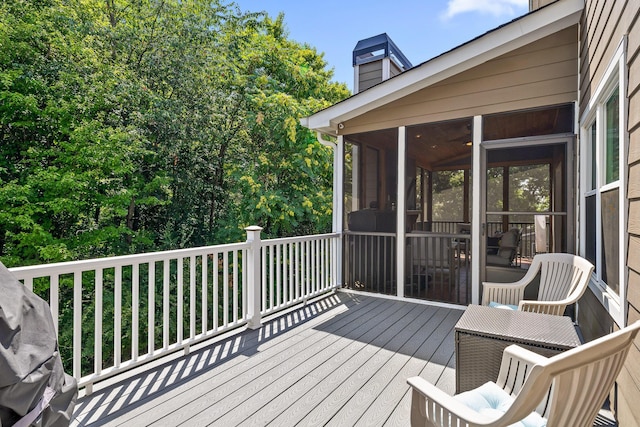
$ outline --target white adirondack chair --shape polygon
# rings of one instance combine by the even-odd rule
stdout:
[[[576,255],[562,253],[536,254],[531,265],[524,277],[517,282],[509,283],[501,283],[483,282],[483,289],[482,304],[486,305],[557,315],[563,315],[567,306],[576,302],[583,294],[586,289],[594,267],[588,260]],[[539,272],[541,273],[540,282],[537,300],[524,300],[525,287],[530,284]]]
[[[532,426],[553,426],[591,427],[623,365],[630,347],[640,328],[640,320],[628,327],[552,357],[546,358],[516,345],[511,345],[504,350],[499,374],[496,383],[489,382],[478,388],[452,397],[420,377],[409,378],[408,383],[412,387],[411,426],[485,426],[496,427],[513,425]]]

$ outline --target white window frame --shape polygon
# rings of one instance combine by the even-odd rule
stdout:
[[[626,129],[627,117],[627,74],[625,61],[626,37],[624,37],[612,58],[602,79],[597,86],[581,119],[579,152],[580,156],[580,178],[579,203],[580,221],[578,246],[580,255],[586,256],[586,198],[596,195],[596,267],[589,284],[589,287],[617,324],[621,327],[625,326],[626,312],[626,296],[627,270],[626,266],[627,244],[627,182],[628,134]],[[614,292],[602,279],[602,239],[601,194],[614,189],[619,189],[619,258],[619,293]],[[606,136],[605,131],[605,104],[617,87],[619,91],[619,172],[618,180],[607,184],[605,173],[606,162],[605,153]],[[596,189],[592,190],[591,183],[591,127],[596,122]]]

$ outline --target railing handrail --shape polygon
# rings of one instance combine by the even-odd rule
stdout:
[[[91,259],[25,266],[8,268],[14,274],[18,274],[22,277],[29,277],[33,278],[45,276],[44,274],[41,275],[37,274],[44,270],[51,274],[62,274],[75,271],[86,271],[101,267],[104,268],[119,267],[134,264],[138,264],[162,260],[170,258],[188,257],[205,253],[210,253],[245,249],[249,247],[248,242],[238,242],[229,244],[215,245],[181,249],[135,254]]]
[[[156,261],[168,258],[187,257],[204,253],[231,251],[241,249],[245,249],[249,247],[248,242],[236,242],[236,243],[213,245],[163,251],[89,259],[46,264],[41,264],[8,268],[12,273],[21,275],[21,277],[42,277],[37,275],[41,270],[45,270],[53,274],[60,274],[66,272],[87,269],[87,270],[106,265],[110,267],[125,266],[134,263],[144,263],[152,261]],[[325,238],[339,237],[341,233],[326,233],[314,235],[299,236],[261,240],[261,246],[263,247],[275,244],[281,244]]]
[[[348,234],[363,236],[371,236],[390,237],[395,237],[397,233],[391,232],[381,232],[361,231],[345,230],[344,234],[350,235]]]
[[[340,236],[340,233],[325,233],[321,234],[302,236],[296,236],[290,237],[261,240],[261,241],[263,247],[272,245],[277,244],[283,244],[314,240],[319,239],[324,239],[338,237]]]

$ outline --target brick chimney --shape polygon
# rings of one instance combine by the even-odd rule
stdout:
[[[398,48],[385,32],[373,37],[358,41],[353,51],[354,83],[354,93],[358,93],[371,87],[412,67],[410,62]]]

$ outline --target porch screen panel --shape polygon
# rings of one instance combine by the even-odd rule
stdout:
[[[345,137],[344,164],[344,190],[345,236],[343,240],[343,286],[363,291],[396,295],[397,291],[396,264],[397,174],[397,128],[349,135]]]
[[[366,152],[365,167],[366,165],[365,178],[365,204],[362,208],[377,208],[379,205],[379,196],[378,192],[379,174],[378,167],[379,169],[379,163],[378,150],[367,147]]]
[[[434,224],[432,231],[447,233],[455,233],[456,229],[455,225],[463,221],[464,217],[464,170],[454,170],[452,171],[439,171],[433,172],[433,218]]]

